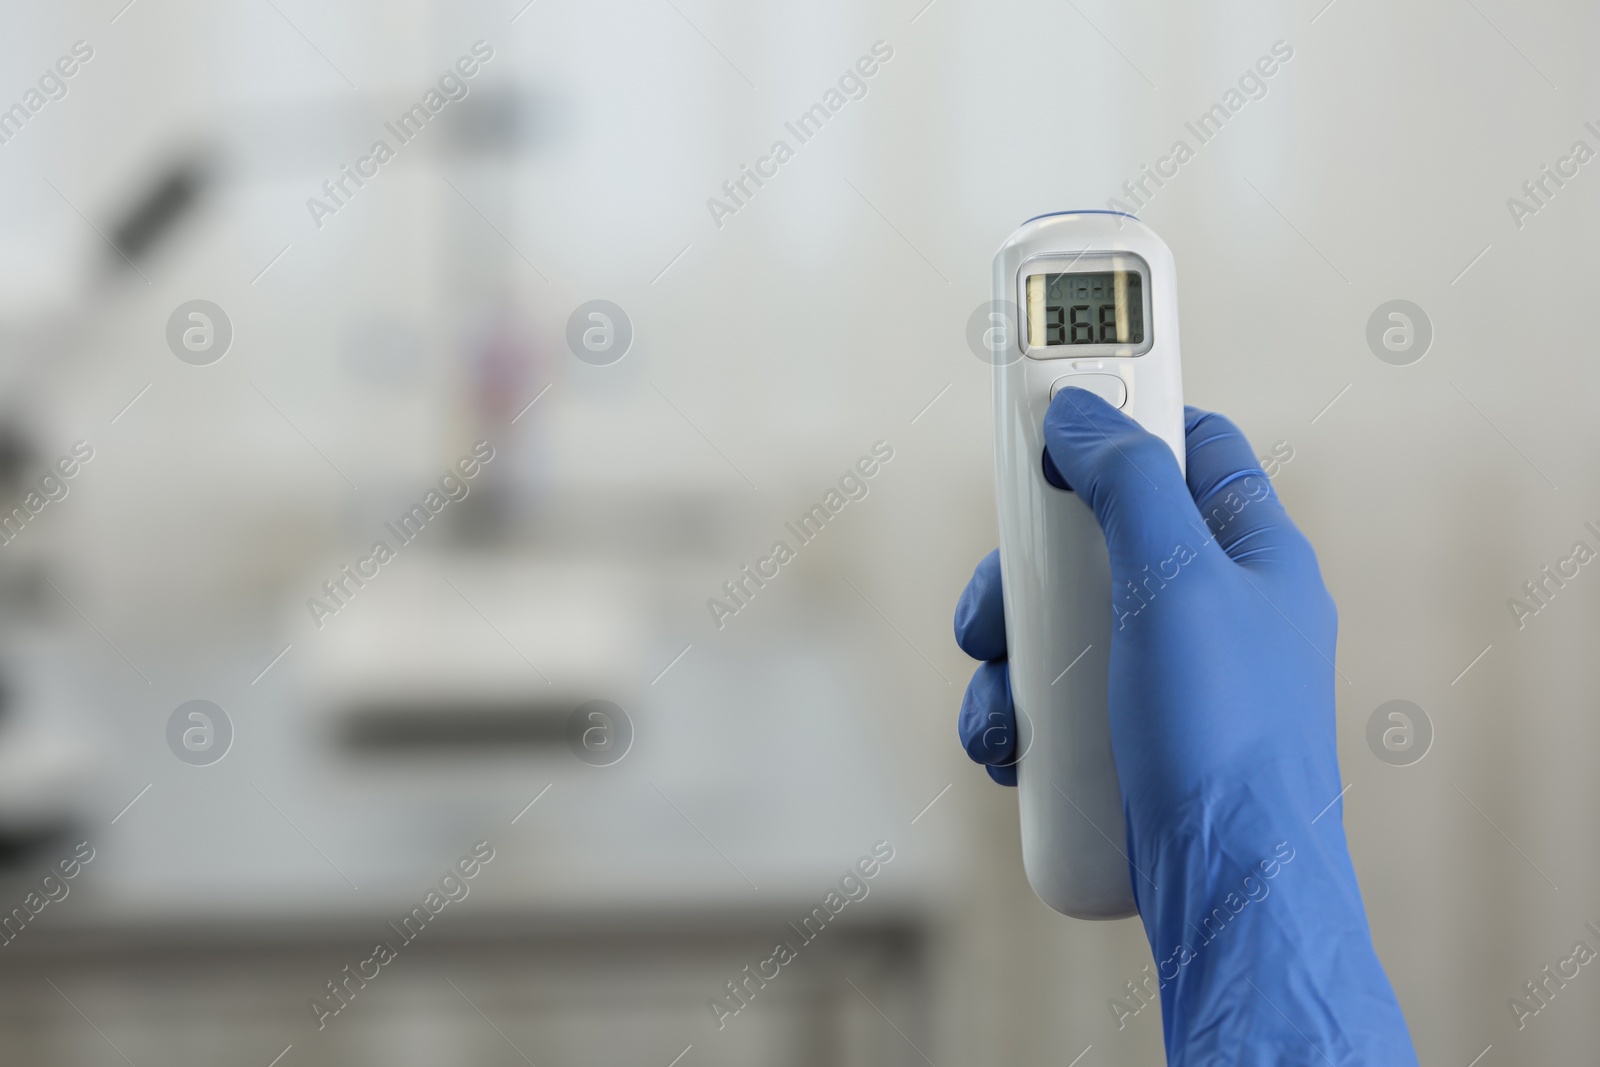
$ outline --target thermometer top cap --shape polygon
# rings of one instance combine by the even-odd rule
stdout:
[[[1137,220],[1137,216],[1130,213],[1101,209],[1078,209],[1043,213],[1026,219],[1022,226],[1040,219],[1064,215],[1098,214],[1109,215],[1115,215]]]

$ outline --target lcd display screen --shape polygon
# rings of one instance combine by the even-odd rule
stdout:
[[[1141,275],[1137,271],[1111,270],[1107,271],[1033,274],[1027,277],[1028,346],[1032,347],[1099,345],[1138,345],[1144,342],[1145,330]]]

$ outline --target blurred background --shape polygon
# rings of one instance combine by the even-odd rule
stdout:
[[[1579,1063],[1600,1037],[1600,978],[1578,977],[1520,1030],[1507,1002],[1600,922],[1595,707],[1600,580],[1581,571],[1520,620],[1508,602],[1600,525],[1594,314],[1596,182],[1574,142],[1600,149],[1590,7],[1486,0],[1123,5],[955,0],[787,5],[680,0],[311,3],[307,0],[97,0],[0,7],[0,320],[0,1040],[7,1062],[69,1064],[1137,1064],[1161,1062],[1159,1008],[1118,1013],[1149,954],[1139,924],[1068,921],[1035,900],[1021,873],[1014,797],[964,761],[953,724],[970,667],[950,637],[954,600],[995,537],[989,372],[965,341],[999,243],[1030,215],[1122,199],[1165,237],[1179,262],[1186,395],[1242,424],[1313,543],[1342,613],[1339,707],[1345,819],[1378,944],[1425,1064]],[[1432,342],[1397,366],[1367,343],[1368,318],[1391,299],[1421,308]],[[869,489],[803,546],[785,529],[877,447]],[[1280,42],[1292,53],[1203,145],[1188,128]],[[892,856],[812,942],[792,931],[874,849]],[[1409,700],[1420,743],[1400,756],[1368,743],[1369,720],[1391,700]],[[783,539],[798,553],[741,604],[724,590]],[[1182,139],[1195,153],[1151,196],[1124,191]],[[764,987],[747,979],[782,939],[799,951]],[[820,101],[836,114],[803,141],[786,126]]]

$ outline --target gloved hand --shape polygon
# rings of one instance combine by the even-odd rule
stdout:
[[[1241,432],[1222,415],[1186,409],[1187,483],[1167,445],[1099,398],[1079,389],[1063,389],[1043,422],[1048,455],[1056,470],[1092,509],[1107,540],[1113,583],[1109,692],[1110,731],[1125,813],[1131,884],[1156,962],[1169,1064],[1416,1064],[1402,1013],[1374,951],[1343,829],[1335,729],[1336,613],[1309,543],[1291,522]],[[956,608],[956,641],[980,664],[963,700],[958,727],[965,750],[1002,784],[1014,784],[1015,723],[1006,671],[1006,639],[998,552],[982,560]]]

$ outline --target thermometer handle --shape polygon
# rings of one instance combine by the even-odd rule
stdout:
[[[1017,437],[1018,456],[1008,485],[1001,485],[1001,561],[1006,607],[1010,685],[1018,723],[1018,783],[1024,867],[1035,892],[1055,910],[1080,918],[1111,919],[1134,914],[1122,808],[1109,731],[1107,689],[1112,620],[1110,566],[1104,538],[1093,513],[1078,495],[1050,487],[1041,474],[1042,433],[1036,421]]]

